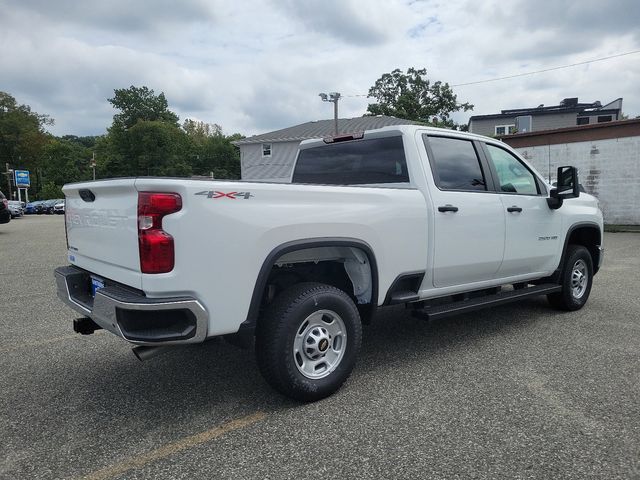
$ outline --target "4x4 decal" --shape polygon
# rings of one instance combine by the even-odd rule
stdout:
[[[210,191],[202,191],[194,194],[197,195],[202,195],[208,198],[217,199],[223,198],[236,199],[248,199],[255,196],[248,192],[232,192]]]

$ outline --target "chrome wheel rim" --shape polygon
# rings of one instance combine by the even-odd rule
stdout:
[[[588,282],[588,271],[587,266],[585,261],[579,258],[575,263],[572,269],[571,278],[571,284],[572,296],[577,299],[580,299],[585,293],[587,288]]]
[[[330,310],[318,310],[307,317],[297,329],[293,344],[293,352],[294,362],[299,372],[307,378],[317,380],[330,375],[339,365],[342,360],[346,348],[347,336],[344,322],[338,314]]]

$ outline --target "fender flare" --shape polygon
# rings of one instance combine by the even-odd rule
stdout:
[[[269,275],[277,259],[286,254],[299,250],[318,247],[351,247],[360,249],[367,255],[370,266],[372,279],[371,314],[377,308],[378,302],[378,269],[375,255],[370,245],[361,240],[353,238],[332,237],[301,239],[287,242],[276,247],[269,253],[263,262],[258,274],[254,287],[246,320],[241,324],[240,329],[254,328],[258,319],[262,297],[266,286]]]
[[[562,270],[564,264],[566,252],[569,244],[569,240],[573,232],[578,229],[584,227],[595,228],[599,232],[600,238],[600,246],[602,243],[603,237],[603,233],[598,223],[588,221],[584,221],[573,224],[568,228],[564,238],[564,243],[560,260],[559,264],[557,268],[552,275],[552,278],[558,278]],[[594,275],[597,271],[597,265],[594,264]]]

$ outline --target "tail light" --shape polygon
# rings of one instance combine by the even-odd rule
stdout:
[[[180,195],[176,193],[166,193],[138,192],[138,230],[140,261],[142,273],[156,274],[170,272],[174,267],[174,238],[162,229],[162,217],[181,210],[182,206],[182,200]]]
[[[9,208],[8,200],[5,198],[3,198],[2,201],[6,210],[7,209]]]

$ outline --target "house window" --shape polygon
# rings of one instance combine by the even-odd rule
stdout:
[[[586,125],[590,123],[590,118],[588,117],[578,117],[577,120],[577,125]]]
[[[612,116],[610,115],[607,115],[603,116],[598,116],[597,121],[599,123],[608,122],[612,121]]]
[[[514,124],[510,124],[512,125],[501,125],[495,126],[495,135],[501,135],[512,134],[516,133],[516,129]]]
[[[262,157],[271,157],[272,151],[272,144],[268,143],[264,143],[266,144],[262,144]]]

